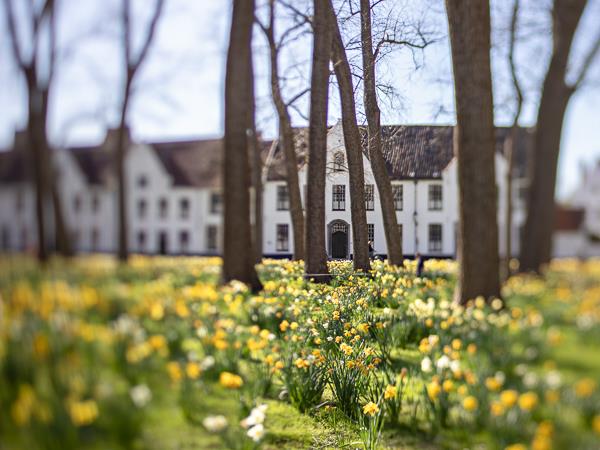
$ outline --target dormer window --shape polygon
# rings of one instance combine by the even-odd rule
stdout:
[[[148,179],[145,174],[144,176],[143,174],[138,177],[137,182],[138,187],[143,188],[145,188],[148,184]]]
[[[334,154],[333,159],[333,171],[336,172],[344,171],[345,169],[345,158],[343,152],[339,151]]]

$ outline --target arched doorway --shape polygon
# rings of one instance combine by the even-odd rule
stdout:
[[[330,223],[328,227],[329,245],[329,253],[332,259],[348,259],[349,225],[345,222],[341,220],[335,220]]]

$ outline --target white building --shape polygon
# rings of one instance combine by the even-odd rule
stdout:
[[[220,184],[222,139],[166,143],[131,143],[126,158],[127,189],[130,251],[142,253],[187,254],[219,254],[221,247],[221,203]],[[383,126],[384,153],[393,185],[398,222],[401,228],[404,255],[420,254],[438,257],[454,257],[456,249],[458,205],[457,167],[452,148],[453,126]],[[115,134],[110,131],[101,146],[72,148],[57,151],[56,158],[60,191],[66,218],[76,250],[84,252],[115,252],[117,244],[116,186],[111,159]],[[5,251],[23,250],[35,246],[34,198],[23,141],[17,137],[14,151],[0,153],[0,224],[2,247]],[[332,258],[348,258],[353,254],[349,186],[342,128],[339,122],[328,131],[326,197],[326,238],[328,255]],[[266,162],[264,192],[264,255],[274,257],[287,257],[293,253],[292,229],[282,153],[275,142],[264,142],[264,153]],[[373,241],[375,252],[382,255],[387,253],[378,193],[368,158],[364,156],[367,216],[369,239]],[[505,130],[500,128],[496,156],[496,177],[499,194],[498,222],[502,231],[504,221],[506,161],[502,154]],[[524,217],[522,198],[523,170],[517,169],[514,185],[514,236],[517,236]],[[307,129],[296,129],[301,191],[304,200],[307,171],[304,161],[307,151]],[[500,231],[501,251],[504,233]]]
[[[561,205],[557,208],[556,223],[556,229],[553,242],[554,254],[558,256],[596,257],[600,256],[600,160],[590,167],[582,167],[582,174],[579,186],[568,199],[565,205]]]

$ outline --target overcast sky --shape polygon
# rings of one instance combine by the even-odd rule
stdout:
[[[223,127],[223,96],[224,70],[231,2],[224,0],[166,0],[165,11],[161,19],[155,44],[138,80],[130,118],[133,134],[137,139],[154,141],[222,135]],[[120,77],[117,15],[119,0],[61,0],[59,40],[64,51],[51,101],[51,139],[58,144],[93,144],[101,140],[106,126],[116,124],[117,87]],[[438,33],[438,42],[416,56],[420,69],[415,72],[413,55],[405,49],[395,50],[378,69],[381,79],[392,84],[398,93],[393,102],[382,102],[382,122],[410,124],[454,123],[449,47],[443,17],[443,1],[421,0],[410,5],[410,13],[427,19],[426,23]],[[564,126],[558,180],[559,196],[564,197],[578,184],[580,162],[592,163],[600,158],[600,63],[592,69],[593,85],[575,94],[569,105]],[[0,135],[0,147],[10,145],[15,127],[24,127],[24,96],[22,84],[11,61],[3,10],[0,6]],[[523,79],[534,80],[521,124],[535,124],[537,87],[546,66],[550,35],[539,32],[519,54]],[[276,127],[268,90],[268,68],[262,35],[256,28],[254,38],[258,120],[264,135],[272,137]],[[495,38],[497,49],[493,51],[496,112],[496,124],[507,125],[511,117],[510,91],[506,90],[506,71],[503,35],[500,31]],[[301,69],[289,73],[288,98],[301,90],[308,77],[309,68],[306,63],[310,55],[310,38],[298,41],[283,57],[283,66],[295,60]],[[600,0],[590,0],[577,40],[577,48],[584,51],[597,33],[600,20]],[[547,0],[529,0],[529,8],[524,11],[523,23],[529,24],[532,16],[536,23],[547,24]],[[139,40],[149,15],[148,0],[135,1],[134,30]],[[501,0],[494,9],[494,26],[501,30],[506,24],[502,9],[509,1]],[[333,95],[330,110],[330,122],[334,123],[339,117],[338,99]],[[305,120],[294,112],[294,125],[305,125]],[[362,97],[357,95],[357,104],[362,103]],[[300,101],[300,110],[307,104]]]

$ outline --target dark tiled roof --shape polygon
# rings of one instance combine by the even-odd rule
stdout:
[[[286,175],[285,160],[283,151],[278,144],[270,160],[267,161],[268,148],[266,152],[262,151],[264,155],[263,160],[268,165],[267,180],[272,181],[281,181],[286,179]],[[294,137],[296,150],[298,171],[306,164],[308,158],[308,128],[294,128]],[[268,142],[269,149],[272,142]]]
[[[4,151],[0,151],[0,183],[7,184],[21,183],[33,179],[32,168],[30,162],[30,158],[28,142],[28,135],[26,131],[19,131],[15,133],[14,142],[14,147],[10,150]]]
[[[92,185],[99,185],[106,184],[111,176],[111,171],[113,170],[112,159],[112,154],[102,147],[77,147],[68,149],[85,177],[87,182]]]
[[[149,144],[154,150],[165,168],[173,178],[174,186],[191,186],[205,188],[219,187],[221,178],[221,165],[223,149],[223,139],[211,139],[209,140],[169,142]]]
[[[443,171],[453,158],[453,127],[432,125],[382,126],[383,152],[391,179],[440,179]],[[160,161],[171,176],[176,186],[190,186],[202,188],[214,188],[221,185],[221,165],[223,150],[223,139],[192,140],[173,142],[150,143]],[[107,133],[107,138],[100,146],[90,147],[79,147],[68,149],[91,185],[106,184],[112,173],[112,153],[109,148],[114,145],[114,133]],[[24,179],[29,165],[15,151],[0,155],[0,182],[7,183]],[[263,163],[268,163],[267,181],[285,180],[286,173],[284,155],[278,145],[271,153],[272,141],[262,141],[261,151]],[[530,129],[519,129],[515,159],[515,176],[524,176],[526,172],[527,150],[532,134]],[[308,128],[294,128],[298,171],[306,164],[308,159]],[[497,128],[497,150],[504,153],[504,140],[508,132],[508,128]],[[363,142],[363,150],[366,154],[367,139],[365,127],[361,127]]]
[[[442,172],[453,158],[453,127],[449,126],[382,126],[383,154],[391,179],[422,179],[441,178]],[[367,144],[365,140],[365,149]]]
[[[20,183],[32,179],[32,174],[30,170],[31,165],[27,164],[27,158],[24,150],[11,150],[9,151],[4,151],[0,152],[0,184],[11,184]]]
[[[576,231],[580,229],[584,219],[585,211],[582,209],[573,208],[569,208],[558,205],[555,211],[555,231]]]

